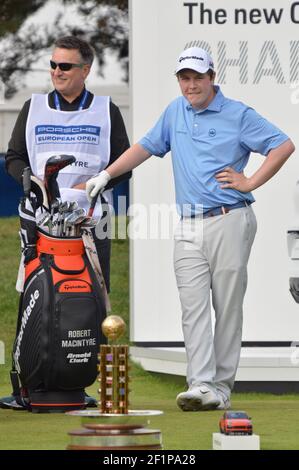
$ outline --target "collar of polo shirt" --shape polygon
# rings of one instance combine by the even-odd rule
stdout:
[[[185,97],[186,102],[186,106],[187,110],[193,110],[195,114],[199,114],[202,113],[207,110],[211,111],[220,112],[222,106],[224,101],[224,97],[221,91],[219,86],[215,85],[214,84],[214,88],[216,92],[215,96],[208,106],[208,107],[202,110],[194,109],[190,104],[186,98]]]

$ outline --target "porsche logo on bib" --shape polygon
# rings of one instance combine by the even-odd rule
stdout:
[[[91,125],[73,126],[56,126],[44,124],[45,125],[39,125],[35,127],[35,141],[36,145],[48,143],[55,144],[55,143],[60,144],[62,143],[67,144],[86,143],[94,145],[98,145],[99,143],[101,127]]]

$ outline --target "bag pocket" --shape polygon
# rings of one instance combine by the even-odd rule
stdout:
[[[52,338],[53,338],[51,355],[52,361],[48,387],[57,389],[66,390],[83,388],[90,385],[95,381],[97,374],[97,356],[99,348],[100,338],[100,326],[98,306],[95,298],[92,294],[86,293],[62,293],[56,292],[55,297],[55,310],[52,325]]]

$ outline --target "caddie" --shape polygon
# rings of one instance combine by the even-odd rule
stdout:
[[[30,166],[32,173],[43,180],[45,163],[50,156],[62,154],[70,154],[76,156],[76,162],[58,174],[58,182],[62,201],[77,201],[79,206],[88,210],[89,206],[85,190],[85,182],[112,163],[129,147],[129,143],[123,119],[119,109],[111,100],[109,96],[97,96],[85,88],[85,82],[90,72],[94,57],[94,51],[87,42],[74,36],[57,38],[49,65],[54,90],[47,94],[33,94],[30,100],[26,101],[16,121],[6,155],[6,169],[14,179],[21,183],[24,168]],[[109,235],[105,233],[99,238],[94,238],[108,293],[110,289],[110,261],[111,241]],[[129,179],[132,173],[128,172],[110,182],[103,195],[107,203],[112,204],[112,194],[111,189],[124,180]],[[0,408],[21,408],[13,396],[0,398]],[[95,218],[102,212],[99,202],[94,211]],[[86,403],[96,406],[96,401],[87,396]]]

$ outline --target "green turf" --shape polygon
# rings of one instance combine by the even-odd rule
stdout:
[[[218,411],[182,413],[176,406],[175,401],[176,394],[181,390],[180,385],[166,379],[133,368],[134,376],[132,382],[131,409],[158,409],[164,412],[163,416],[152,419],[151,428],[157,428],[161,430],[165,450],[208,450],[212,448],[212,432],[218,432],[218,425],[222,412]],[[233,394],[233,409],[246,410],[253,419],[254,432],[260,435],[262,449],[267,450],[278,449],[282,450],[299,449],[299,404],[297,396],[289,396],[277,397],[272,395],[258,394]],[[44,414],[38,415],[25,412],[19,412],[0,410],[0,449],[65,449],[69,441],[68,432],[80,427],[80,419],[60,414],[50,415]],[[96,386],[88,388],[88,392],[96,396]],[[4,394],[10,390],[6,387],[0,386],[0,394]]]
[[[131,372],[132,379],[130,400],[132,409],[158,409],[163,411],[164,415],[152,420],[151,427],[162,430],[164,449],[195,450],[211,449],[212,432],[218,432],[218,422],[223,412],[217,411],[209,412],[183,413],[175,405],[175,395],[184,389],[184,378],[164,376],[143,371],[140,367],[133,366]],[[260,435],[262,449],[294,449],[299,450],[299,398],[295,395],[276,396],[269,394],[233,394],[233,408],[247,411],[253,420],[254,432]],[[0,449],[65,449],[68,443],[68,431],[80,427],[79,419],[60,414],[50,415],[37,415],[26,412],[19,412],[0,410]],[[14,289],[19,257],[18,224],[17,219],[0,219],[0,240],[1,252],[0,275],[0,339],[6,343],[6,365],[0,365],[0,397],[10,393],[8,372],[10,367],[9,357],[15,328],[17,305],[17,294]],[[128,242],[123,240],[113,241],[111,284],[112,293],[111,297],[113,313],[119,314],[128,322]],[[96,397],[96,384],[87,390]]]

